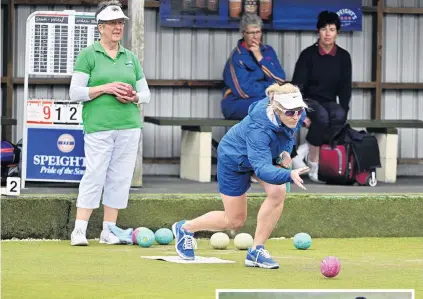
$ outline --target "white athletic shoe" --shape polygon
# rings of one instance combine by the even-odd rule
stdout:
[[[295,169],[306,167],[307,167],[307,163],[306,165],[305,160],[308,155],[309,150],[308,143],[306,142],[297,148],[297,156],[295,156],[292,160],[292,168]]]
[[[121,242],[118,237],[108,230],[102,230],[99,243],[111,245],[120,244]]]
[[[308,161],[308,163],[310,170],[308,174],[308,175],[310,179],[311,180],[316,183],[324,183],[321,181],[319,181],[318,176],[318,167],[319,167],[318,163],[314,162]]]
[[[71,245],[74,246],[86,246],[88,245],[88,241],[85,235],[81,229],[74,229],[71,235]]]
[[[298,147],[297,151],[297,155],[302,157],[304,159],[308,156],[309,152],[309,146],[307,142],[304,143]]]
[[[304,158],[298,155],[296,156],[292,159],[292,169],[297,169],[307,167],[307,165],[304,160]]]

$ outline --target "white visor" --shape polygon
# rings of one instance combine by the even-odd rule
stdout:
[[[273,99],[281,105],[286,109],[291,110],[298,108],[306,108],[308,107],[306,103],[303,100],[302,94],[298,92],[298,93],[283,94],[279,93],[274,93],[273,98]]]
[[[120,7],[115,5],[111,5],[102,10],[97,16],[96,20],[98,21],[96,22],[102,21],[106,21],[122,19],[129,19],[123,12],[121,8]]]

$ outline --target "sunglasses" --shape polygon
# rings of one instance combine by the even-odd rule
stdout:
[[[289,117],[300,116],[303,112],[305,109],[303,108],[299,108],[301,109],[293,110],[282,110],[281,108],[281,110],[284,114],[285,116]]]

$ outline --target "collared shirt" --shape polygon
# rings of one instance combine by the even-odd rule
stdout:
[[[326,52],[324,48],[319,45],[321,44],[318,44],[319,52],[319,54],[323,56],[326,55],[335,56],[337,51],[337,46],[335,43],[334,45],[329,52]]]
[[[136,90],[136,82],[144,77],[143,71],[139,61],[135,54],[127,49],[120,45],[117,54],[115,58],[110,57],[99,42],[94,42],[92,45],[85,48],[80,52],[76,60],[74,68],[74,72],[81,72],[89,75],[88,87],[93,87],[115,82],[121,82],[129,84]],[[82,114],[84,130],[87,133],[110,130],[138,128],[142,127],[138,107],[132,103],[128,104],[124,104],[119,102],[114,95],[105,93],[90,101],[84,102]]]

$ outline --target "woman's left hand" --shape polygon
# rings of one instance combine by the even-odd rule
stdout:
[[[134,91],[132,91],[132,94],[124,96],[118,97],[117,98],[120,102],[127,103],[132,103],[130,102],[136,103],[138,102],[137,95],[136,97],[136,92]]]
[[[280,155],[281,162],[278,164],[280,165],[284,168],[291,168],[292,166],[292,160],[289,153],[285,151],[283,151]]]

